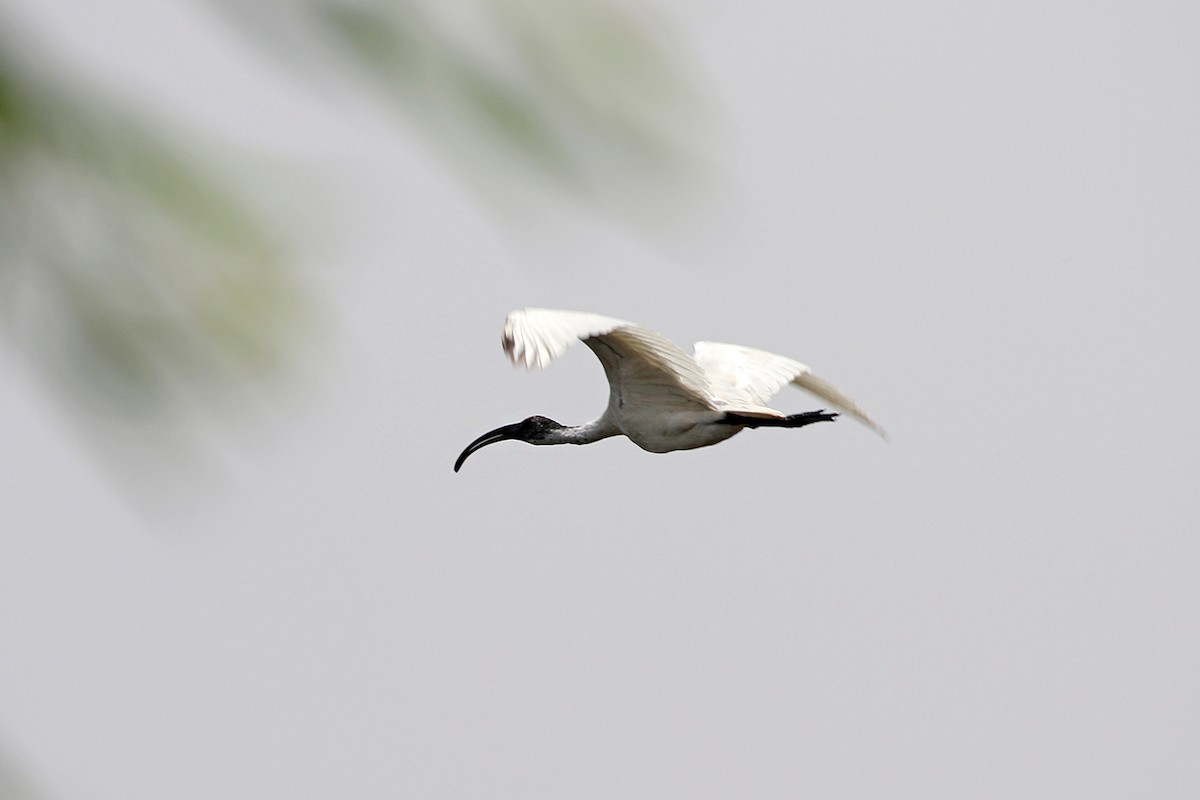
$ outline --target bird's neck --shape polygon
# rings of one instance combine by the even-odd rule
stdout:
[[[577,426],[563,426],[551,437],[547,437],[546,444],[587,444],[616,435],[620,432],[606,420],[602,418]]]

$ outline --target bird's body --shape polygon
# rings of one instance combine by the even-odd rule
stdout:
[[[747,427],[798,427],[838,416],[822,411],[788,416],[764,404],[787,383],[794,383],[883,434],[882,429],[853,400],[811,373],[807,366],[785,357],[750,348],[710,342],[697,342],[692,356],[661,335],[633,323],[589,313],[540,309],[524,309],[512,312],[505,322],[502,343],[505,352],[516,365],[545,367],[574,343],[582,340],[599,358],[611,388],[607,408],[597,420],[580,426],[564,426],[544,417],[533,417],[485,434],[467,447],[454,466],[456,472],[469,455],[485,445],[510,438],[536,444],[584,444],[622,434],[644,450],[657,453],[706,447],[729,438]]]

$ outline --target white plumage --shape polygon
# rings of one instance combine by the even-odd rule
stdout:
[[[540,416],[487,433],[468,446],[455,465],[456,472],[469,454],[483,446],[506,439],[518,439],[535,444],[587,443],[622,434],[644,449],[657,453],[702,447],[727,439],[746,427],[798,427],[837,416],[823,411],[789,416],[766,405],[772,396],[791,382],[855,418],[883,435],[883,430],[855,401],[827,382],[813,375],[808,367],[789,358],[746,347],[709,342],[696,342],[692,356],[658,333],[626,321],[590,313],[541,309],[521,309],[510,313],[503,328],[502,347],[514,364],[543,368],[577,342],[583,341],[601,361],[610,385],[609,403],[601,418],[581,426],[564,426]]]

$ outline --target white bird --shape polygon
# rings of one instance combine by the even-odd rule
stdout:
[[[584,342],[602,362],[610,387],[608,407],[597,420],[578,426],[566,426],[540,415],[483,434],[464,449],[453,466],[456,473],[471,454],[489,444],[514,438],[534,445],[585,444],[622,434],[646,451],[658,453],[709,446],[729,438],[746,428],[765,427],[797,428],[817,422],[831,421],[839,415],[824,410],[788,415],[764,405],[782,387],[792,382],[886,436],[882,428],[854,401],[831,384],[813,375],[809,367],[786,357],[741,346],[708,342],[696,342],[692,356],[658,333],[629,322],[590,313],[542,309],[520,309],[508,315],[503,329],[502,348],[515,365],[545,367],[578,340]]]

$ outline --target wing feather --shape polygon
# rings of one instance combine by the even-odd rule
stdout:
[[[610,384],[610,404],[618,409],[630,403],[646,409],[653,408],[680,410],[715,409],[714,398],[706,374],[688,354],[660,334],[632,323],[591,313],[529,308],[511,312],[505,323],[502,342],[505,352],[516,365],[545,367],[577,341],[584,341],[601,361]]]
[[[536,366],[543,368],[577,342],[592,337],[606,334],[617,328],[632,324],[622,320],[584,312],[553,311],[545,309],[523,309],[511,312],[505,322],[502,341],[504,350],[515,365],[523,364],[527,369]]]
[[[809,367],[792,359],[764,351],[736,345],[708,342],[696,342],[694,360],[704,371],[714,392],[722,403],[733,405],[752,405],[763,406],[781,389],[790,383],[795,384],[840,410],[859,420],[886,438],[884,430],[862,407],[832,384],[814,375]]]

